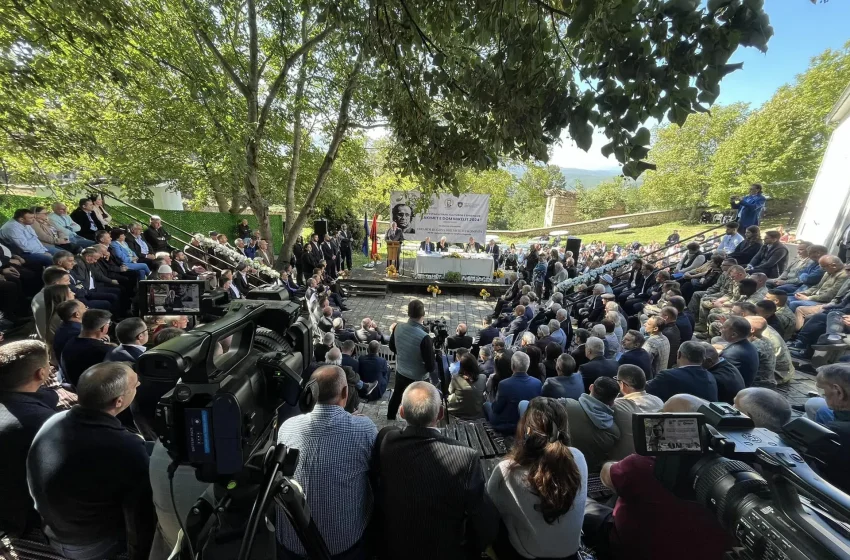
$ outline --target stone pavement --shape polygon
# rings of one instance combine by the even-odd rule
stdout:
[[[445,318],[450,335],[454,333],[457,325],[462,322],[467,323],[469,335],[475,336],[482,326],[482,321],[493,312],[495,301],[492,297],[485,301],[480,297],[469,294],[459,294],[443,293],[434,298],[422,288],[422,293],[399,294],[395,292],[384,297],[353,296],[346,299],[346,305],[351,309],[342,314],[349,325],[359,327],[359,322],[365,317],[370,317],[377,322],[382,332],[389,333],[389,328],[392,323],[407,320],[407,304],[414,299],[420,299],[425,304],[425,319]]]

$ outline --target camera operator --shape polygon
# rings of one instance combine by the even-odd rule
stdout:
[[[278,436],[278,443],[300,450],[300,457],[293,478],[303,489],[309,509],[333,559],[358,560],[366,558],[364,533],[371,517],[373,496],[369,480],[370,459],[378,430],[370,418],[352,415],[344,410],[348,398],[349,388],[343,368],[336,366],[321,366],[313,373],[310,381],[316,404],[311,412],[288,419],[281,427]],[[283,513],[278,510],[277,523],[277,538],[281,549],[278,558],[293,559],[304,559],[305,551],[295,531]]]
[[[655,477],[654,471],[656,458],[633,454],[620,461],[605,463],[600,474],[601,481],[618,495],[612,519],[605,519],[597,534],[585,534],[589,545],[605,548],[606,542],[616,557],[629,558],[637,560],[680,560],[686,557],[690,560],[719,560],[732,544],[731,539],[713,515],[700,504],[678,498]],[[691,395],[680,394],[672,397],[664,404],[663,412],[695,412],[707,402]],[[590,511],[603,510],[602,517],[607,509],[587,501]],[[587,516],[584,527],[588,527]]]
[[[425,311],[423,302],[416,298],[408,303],[408,322],[396,324],[389,341],[389,347],[397,355],[396,377],[392,395],[388,403],[387,420],[395,420],[404,389],[413,382],[425,380],[429,377],[436,367],[436,361],[433,343],[428,331],[423,325]]]

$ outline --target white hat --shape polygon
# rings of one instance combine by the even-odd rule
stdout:
[[[166,265],[162,265],[158,268],[157,272],[160,274],[170,274],[173,272],[170,266]]]

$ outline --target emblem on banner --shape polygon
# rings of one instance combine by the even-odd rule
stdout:
[[[451,208],[453,206],[454,202],[452,199],[446,199],[445,202],[445,204],[447,208]]]

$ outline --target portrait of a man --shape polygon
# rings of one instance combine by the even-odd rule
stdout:
[[[415,228],[413,224],[413,217],[412,208],[406,203],[402,202],[392,207],[392,219],[405,234],[415,234]]]

